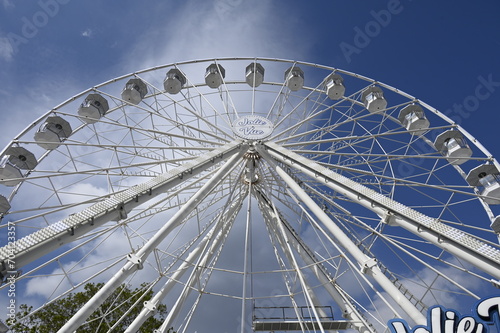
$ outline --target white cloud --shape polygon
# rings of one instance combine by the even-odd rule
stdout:
[[[57,296],[56,290],[60,292],[68,289],[70,285],[69,282],[65,279],[63,270],[60,267],[51,273],[51,275],[38,277],[31,280],[26,284],[25,294],[29,296],[42,296],[45,298],[49,298],[54,292]],[[71,263],[66,266],[72,266],[75,263]]]
[[[210,57],[263,56],[306,59],[307,43],[297,45],[295,40],[306,40],[299,36],[299,28],[293,35],[293,29],[288,29],[286,19],[290,15],[281,15],[283,22],[277,22],[275,14],[271,20],[272,5],[264,2],[232,1],[218,1],[201,5],[196,1],[188,1],[175,15],[169,16],[168,24],[156,27],[137,44],[130,47],[131,52],[126,54],[121,63],[124,73],[169,62]],[[102,261],[112,253],[126,253],[130,252],[124,237],[119,232],[99,246],[99,251],[88,256],[73,269],[75,281],[80,281],[84,273],[79,274],[79,269],[85,267],[102,268]],[[74,202],[89,199],[95,195],[101,195],[105,193],[104,189],[88,184],[81,183],[66,189],[60,193],[65,202]],[[38,295],[48,297],[64,277],[60,275],[35,278],[28,285],[26,289],[28,296]],[[91,38],[93,31],[88,29],[81,32],[82,37]],[[227,326],[229,330],[238,325],[235,317]],[[67,85],[57,92],[62,95],[71,88],[71,85]],[[214,275],[212,282],[216,285],[225,281]],[[144,275],[145,267],[140,276],[141,281],[149,281],[149,277]],[[113,267],[106,274],[114,274],[120,267]],[[54,268],[53,274],[63,273],[60,268]],[[62,266],[68,270],[75,263],[69,263]],[[220,300],[215,300],[213,308],[217,309]],[[236,289],[240,288],[240,284],[231,286]],[[227,247],[227,251],[231,252],[232,247]],[[70,193],[79,193],[82,195],[74,195]],[[97,244],[93,242],[89,247]],[[65,286],[69,286],[66,279]],[[88,269],[85,274],[91,273]]]
[[[438,277],[434,271],[428,268],[422,268],[420,271],[416,272],[414,278],[401,281],[416,298],[424,297],[423,303],[430,307],[438,305],[455,310],[465,315],[472,305],[470,297],[464,299],[461,295],[462,291],[442,277]],[[468,289],[474,291],[476,280],[470,278],[469,274],[465,272],[461,272],[451,267],[446,266],[440,267],[436,266],[435,268],[439,270],[444,276],[452,277],[455,282]],[[385,318],[381,321],[385,323],[390,319],[394,319],[394,314],[381,298],[374,298],[373,307],[369,309],[368,314],[378,314],[380,318]],[[386,292],[380,293],[396,310],[402,317],[406,316],[403,311],[398,305]],[[420,278],[417,281],[416,277]]]
[[[93,31],[89,28],[85,30],[81,33],[82,38],[83,37],[90,38],[93,36]]]
[[[3,59],[8,61],[12,59],[14,54],[14,50],[8,38],[4,37],[0,37],[0,58],[4,58]]]
[[[63,200],[68,203],[75,203],[88,200],[94,198],[102,196],[107,194],[106,190],[87,183],[78,183],[62,191],[61,192]]]
[[[171,62],[216,57],[251,56],[263,56],[300,59],[305,59],[309,44],[309,39],[301,37],[307,32],[297,27],[296,31],[287,21],[288,13],[278,16],[273,14],[272,3],[247,1],[217,1],[201,5],[196,1],[189,1],[176,15],[172,15],[167,23],[160,28],[154,29],[139,42],[131,51],[128,58],[124,60],[124,73],[136,69],[140,69]],[[282,21],[277,17],[283,17]]]
[[[12,8],[16,7],[14,6],[16,5],[12,2],[14,1],[8,0],[2,0],[2,4],[5,9]]]
[[[24,296],[35,298],[39,297],[37,302],[45,302],[67,290],[74,284],[84,280],[104,269],[110,267],[93,279],[92,282],[106,282],[124,265],[124,261],[119,262],[114,266],[110,268],[111,263],[124,255],[131,252],[130,246],[128,242],[124,240],[124,236],[121,229],[106,235],[96,240],[82,246],[78,251],[85,258],[79,261],[70,261],[65,263],[59,262],[60,266],[53,268],[48,274],[35,277],[26,282],[26,286],[24,290]],[[138,287],[143,281],[153,281],[155,273],[149,265],[146,264],[140,275],[142,278],[129,281],[134,287]]]

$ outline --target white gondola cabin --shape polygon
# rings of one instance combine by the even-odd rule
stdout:
[[[22,170],[31,170],[35,168],[38,163],[34,155],[29,151],[22,147],[11,147],[7,149],[5,154],[0,161],[0,184],[7,186],[15,186],[22,182],[24,175]]]
[[[495,233],[500,235],[500,215],[497,216],[492,219],[491,225],[491,228]]]
[[[377,86],[371,86],[363,91],[362,96],[362,100],[367,110],[371,113],[376,113],[383,112],[387,106],[387,102],[383,95],[383,92],[381,88]]]
[[[434,144],[437,150],[440,151],[442,155],[446,157],[450,164],[457,165],[463,164],[465,162],[472,156],[472,152],[461,132],[453,130],[449,130],[442,133],[436,137]]]
[[[4,196],[0,195],[0,217],[6,213],[7,212],[8,212],[11,207],[11,206],[8,200]]]
[[[420,135],[424,133],[429,127],[430,123],[428,119],[427,119],[423,110],[419,105],[415,104],[411,104],[403,108],[400,112],[398,118],[402,125],[410,132],[415,135]]]
[[[147,86],[141,79],[135,78],[129,80],[122,91],[121,95],[122,99],[131,104],[136,105],[140,103],[147,93]]]
[[[72,129],[69,122],[58,116],[54,116],[46,118],[46,120],[35,134],[34,138],[38,145],[43,148],[49,150],[57,149],[63,141],[69,137],[72,133]]]
[[[259,63],[251,63],[246,67],[245,72],[246,83],[252,87],[256,87],[263,83],[264,79],[264,73],[265,71],[263,66]]]
[[[483,164],[471,170],[468,174],[466,178],[467,182],[472,186],[476,186],[483,197],[485,202],[491,205],[496,204],[500,204],[500,172],[495,165],[489,164]]]
[[[225,78],[225,70],[221,65],[213,63],[207,67],[205,75],[205,81],[207,85],[211,88],[216,89],[223,83],[223,79]]]
[[[186,83],[187,82],[186,78],[183,73],[179,70],[175,68],[172,68],[167,72],[166,77],[164,81],[164,88],[167,93],[171,94],[175,94],[179,93]]]
[[[303,70],[296,66],[291,67],[285,71],[285,75],[284,77],[287,87],[292,91],[297,91],[303,88],[304,82],[304,74]]]
[[[342,98],[344,96],[345,92],[345,87],[343,84],[343,78],[338,74],[331,74],[326,81],[326,92],[328,97],[332,100],[338,100]]]
[[[109,104],[105,98],[98,94],[89,94],[81,105],[78,110],[79,118],[83,121],[90,124],[98,121],[109,109]]]

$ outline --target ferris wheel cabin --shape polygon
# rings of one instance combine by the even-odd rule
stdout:
[[[412,132],[415,135],[421,135],[429,128],[430,122],[425,116],[423,109],[419,105],[415,104],[411,104],[402,109],[399,114],[398,119],[407,130]]]
[[[11,207],[11,206],[8,200],[4,196],[0,195],[0,218],[7,212],[8,212]]]
[[[495,165],[489,164],[483,164],[471,170],[468,174],[466,178],[467,182],[472,186],[476,186],[480,192],[481,196],[483,196],[486,203],[491,204],[500,204],[500,172]]]
[[[337,100],[341,99],[344,95],[346,90],[344,85],[343,84],[343,78],[338,74],[333,74],[327,79],[326,84],[326,92],[328,97],[332,100]]]
[[[376,113],[381,112],[385,110],[387,106],[387,100],[384,98],[382,89],[376,86],[372,86],[365,90],[362,94],[362,100],[367,110],[372,113]]]
[[[6,152],[6,154],[0,162],[0,184],[7,186],[15,186],[21,182],[24,178],[24,174],[22,170],[31,170],[35,168],[38,163],[34,155],[30,152],[24,148],[20,147],[10,147]]]
[[[57,116],[48,117],[46,121],[42,125],[39,130],[35,133],[34,138],[38,145],[43,148],[48,150],[57,149],[63,141],[71,135],[72,131],[70,124],[62,118]]]
[[[453,130],[449,130],[442,133],[436,137],[434,145],[437,150],[441,152],[442,155],[446,157],[450,164],[457,165],[463,164],[465,162],[472,156],[472,151],[465,140],[461,132]]]
[[[245,71],[246,83],[252,87],[257,87],[263,83],[264,79],[264,73],[265,71],[263,66],[259,63],[251,63],[246,67]]]
[[[90,124],[97,122],[109,109],[109,106],[107,100],[99,94],[89,94],[81,105],[78,110],[79,118],[83,121]]]
[[[172,94],[176,94],[180,92],[183,87],[186,83],[186,78],[182,72],[176,68],[172,68],[167,72],[166,77],[164,81],[164,88],[166,92]]]
[[[142,80],[138,79],[130,79],[126,84],[121,94],[122,99],[134,105],[138,105],[147,94],[147,86]]]
[[[206,69],[205,78],[205,83],[211,88],[215,89],[219,87],[223,82],[223,80],[225,77],[225,70],[221,65],[213,63],[209,65]]]
[[[292,67],[286,70],[284,78],[288,88],[292,91],[296,91],[301,90],[304,84],[304,74],[303,70],[296,66],[292,66]]]

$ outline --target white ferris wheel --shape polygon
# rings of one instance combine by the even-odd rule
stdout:
[[[470,304],[493,291],[500,277],[500,248],[498,244],[500,191],[498,161],[466,131],[427,103],[388,85],[344,70],[305,62],[260,58],[229,58],[199,60],[158,66],[109,80],[71,97],[36,120],[10,142],[0,154],[0,236],[5,238],[10,227],[15,228],[16,241],[0,248],[0,276],[4,281],[13,274],[20,289],[42,284],[47,288],[41,308],[92,281],[105,282],[104,286],[59,332],[72,332],[84,325],[87,319],[114,290],[123,284],[136,286],[145,283],[155,294],[125,332],[135,332],[160,303],[167,305],[168,314],[158,333],[173,327],[177,332],[216,331],[224,326],[240,331],[331,331],[386,332],[389,319],[402,318],[412,325],[425,323],[427,310],[434,305]],[[16,267],[6,265],[12,258]]]

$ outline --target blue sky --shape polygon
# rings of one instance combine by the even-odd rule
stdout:
[[[89,1],[49,0],[29,1],[0,0],[0,134],[0,146],[4,146],[31,122],[61,102],[87,88],[121,75],[156,65],[192,59],[216,57],[258,56],[306,61],[340,68],[375,79],[405,91],[447,114],[481,142],[495,156],[500,156],[499,136],[500,104],[500,2],[492,0],[472,2],[468,1],[439,2],[427,0],[339,1],[257,1],[253,0],[123,1]]]
[[[473,3],[466,1],[438,2],[421,0],[357,1],[275,1],[259,2],[247,0],[189,1],[162,1],[80,2],[64,0],[22,1],[2,0],[0,12],[0,102],[3,119],[0,143],[4,145],[31,120],[85,88],[120,75],[154,65],[196,58],[237,56],[264,56],[309,61],[341,68],[373,78],[398,88],[451,115],[458,115],[465,128],[495,154],[496,122],[500,98],[500,64],[500,22],[497,17],[500,4],[492,0]],[[471,98],[483,81],[491,82],[487,96],[478,101]],[[464,101],[469,104],[468,109],[458,112]]]

